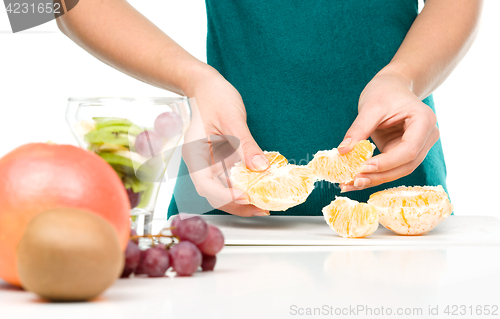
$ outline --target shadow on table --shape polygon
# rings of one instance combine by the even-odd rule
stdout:
[[[236,216],[230,216],[232,217],[225,220],[217,219],[217,226],[222,227],[227,227],[245,229],[290,229],[299,222],[293,219],[288,216],[281,218],[277,216],[273,216],[273,218],[265,217],[256,217],[248,218]],[[324,226],[325,223],[323,219],[310,218],[312,219],[304,218],[300,219],[300,224],[305,225],[315,225]],[[209,223],[211,222],[210,217],[204,215],[204,217]]]
[[[3,281],[0,281],[0,291],[18,291],[22,292],[25,290],[20,287],[16,287],[18,286],[11,285]]]

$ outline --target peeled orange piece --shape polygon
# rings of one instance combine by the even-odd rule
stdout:
[[[333,183],[347,183],[353,180],[354,177],[361,172],[361,167],[368,159],[372,157],[375,145],[366,140],[364,140],[357,143],[352,150],[345,154],[340,154],[337,148],[327,151],[320,151],[315,154],[313,159],[308,165],[312,168],[313,172],[318,179],[326,180]]]
[[[328,225],[341,236],[345,238],[359,238],[371,235],[378,227],[379,218],[376,209],[372,205],[357,202],[346,197],[336,197],[337,198],[327,206],[322,209],[325,220]]]
[[[420,186],[408,187],[402,186],[377,192],[371,195],[368,202],[376,208],[379,215],[380,223],[385,227],[401,235],[421,235],[430,231],[451,214],[453,210],[453,206],[450,202],[447,195],[442,186]]]
[[[270,167],[266,171],[260,172],[249,170],[242,161],[231,168],[231,177],[232,187],[239,189],[247,193],[250,198],[250,203],[262,209],[277,211],[283,211],[304,202],[312,191],[314,187],[315,180],[309,167],[289,164],[285,157],[277,152],[264,152],[270,163]]]

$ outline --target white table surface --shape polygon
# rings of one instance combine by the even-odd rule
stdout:
[[[226,245],[337,245],[346,246],[373,245],[377,246],[412,245],[469,245],[473,244],[488,245],[500,245],[500,221],[497,217],[485,216],[450,216],[429,233],[419,236],[400,236],[380,225],[372,235],[364,238],[342,238],[326,224],[323,216],[276,216],[245,218],[235,216],[219,215],[202,217],[207,221],[219,227],[226,237]],[[163,225],[168,226],[169,222]]]
[[[390,245],[299,245],[295,246],[259,245],[255,244],[243,246],[227,245],[219,255],[215,272],[197,273],[192,277],[134,278],[119,280],[98,299],[88,303],[47,303],[37,298],[34,294],[11,287],[0,281],[0,318],[93,318],[332,318],[442,318],[446,317],[473,318],[500,317],[500,308],[495,316],[476,315],[477,306],[500,307],[500,245],[477,241],[470,244],[462,242],[432,242],[422,237],[410,237],[422,239],[421,245],[415,243]],[[447,305],[456,305],[459,313],[464,305],[468,315],[448,316],[443,312]],[[334,315],[298,315],[308,310],[332,311]],[[498,219],[484,218],[476,221],[475,225],[484,224],[494,225]],[[396,315],[397,311],[421,311],[423,315]],[[239,228],[224,231],[229,243],[236,238],[231,233]],[[371,307],[372,315],[367,311],[348,312],[359,307]],[[434,308],[438,307],[439,315],[428,316],[429,307]],[[392,315],[374,315],[379,311],[392,311]],[[267,229],[269,234],[280,227],[279,223]],[[300,227],[281,219],[289,227]],[[335,311],[344,311],[345,315],[335,316]],[[492,230],[483,230],[479,226],[475,229],[487,233]],[[236,233],[242,234],[241,226]]]

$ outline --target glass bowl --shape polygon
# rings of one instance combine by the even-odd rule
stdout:
[[[110,164],[121,179],[127,191],[131,205],[131,226],[140,235],[151,234],[151,226],[158,193],[170,159],[185,133],[191,121],[191,114],[190,99],[162,97],[146,98],[97,97],[95,98],[69,98],[66,113],[66,120],[74,136],[81,147],[94,152]]]

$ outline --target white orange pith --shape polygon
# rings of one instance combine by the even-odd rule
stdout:
[[[309,167],[289,164],[285,157],[277,152],[264,152],[270,163],[270,167],[266,171],[260,172],[249,170],[242,161],[231,168],[231,177],[232,187],[242,190],[247,193],[250,198],[250,203],[262,209],[277,211],[283,211],[304,202],[312,191],[314,187],[314,180],[313,175]]]
[[[401,235],[419,235],[427,233],[435,227],[452,213],[453,208],[444,189],[440,186],[421,186],[407,187],[403,186],[385,190],[372,194],[367,202],[376,208],[379,216],[379,222],[385,227]]]
[[[364,140],[357,143],[351,151],[345,154],[340,154],[336,148],[328,151],[320,151],[315,154],[313,160],[308,164],[317,178],[334,183],[347,183],[353,180],[354,177],[361,172],[361,167],[368,159],[372,157],[375,145],[366,140]]]
[[[324,207],[322,211],[326,222],[329,226],[341,236],[345,238],[359,238],[369,236],[377,229],[379,217],[375,208],[371,205],[357,202],[346,197],[336,197],[328,206]]]

